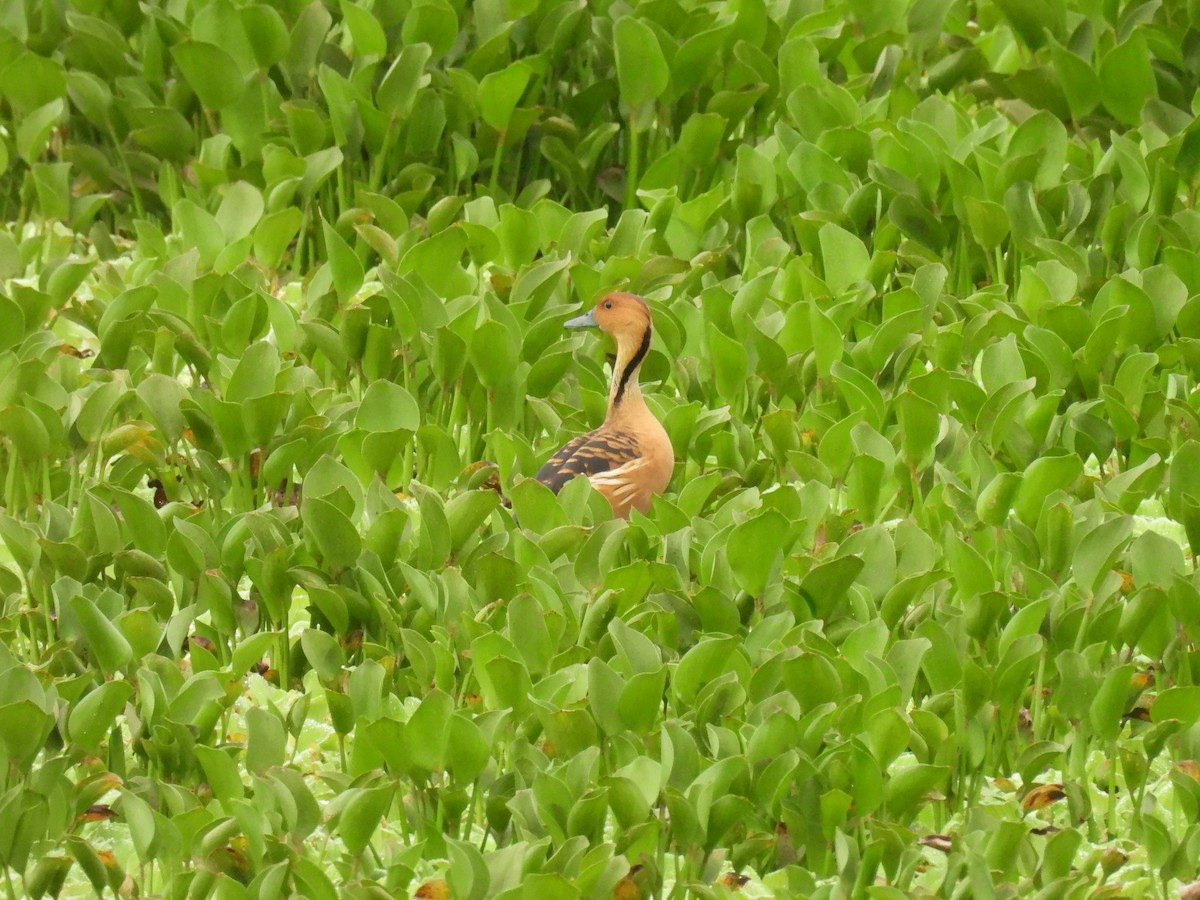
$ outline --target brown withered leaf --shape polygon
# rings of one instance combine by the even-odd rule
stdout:
[[[1195,760],[1182,760],[1176,763],[1176,767],[1182,772],[1196,781],[1200,781],[1200,764]]]
[[[90,806],[76,818],[78,822],[83,823],[109,820],[116,817],[115,811],[107,804],[95,804]]]
[[[413,897],[422,900],[449,900],[452,896],[448,882],[443,879],[430,879],[421,884],[414,893]]]
[[[244,852],[231,845],[217,848],[209,854],[208,861],[211,866],[220,872],[244,884],[248,884],[253,874],[249,860]]]
[[[738,892],[750,880],[749,876],[730,871],[723,874],[718,878],[717,883]]]
[[[626,875],[622,877],[614,887],[612,896],[614,900],[640,900],[643,894],[636,880],[638,873],[644,868],[639,864],[634,864]]]
[[[932,834],[923,836],[918,840],[921,845],[935,849],[947,854],[951,852],[952,848],[952,839],[949,835],[941,834]]]
[[[1100,861],[1102,869],[1106,876],[1111,874],[1121,868],[1129,858],[1127,854],[1113,847],[1110,847],[1103,850],[1100,855]]]
[[[148,480],[147,486],[154,490],[153,504],[156,509],[160,509],[166,505],[169,501],[163,482],[158,478]]]
[[[210,639],[201,635],[193,633],[189,635],[187,640],[189,645],[193,644],[213,654],[216,649],[215,643]]]
[[[1022,798],[1022,807],[1025,811],[1042,809],[1057,801],[1062,799],[1066,796],[1061,783],[1050,783],[1035,786]]]
[[[1179,894],[1179,900],[1200,900],[1200,879],[1182,887]]]

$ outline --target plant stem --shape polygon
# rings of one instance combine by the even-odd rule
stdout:
[[[639,176],[639,131],[631,119],[629,123],[626,169],[626,176],[624,208],[629,209],[635,208],[637,199],[636,194],[636,189]]]
[[[498,188],[499,172],[501,162],[503,154],[505,139],[505,133],[501,132],[498,138],[492,161],[489,185],[489,191],[492,195],[496,194]]]

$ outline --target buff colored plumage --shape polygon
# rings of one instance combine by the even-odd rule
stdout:
[[[617,350],[610,387],[605,422],[598,428],[567,443],[538,471],[536,478],[556,493],[575,476],[582,474],[609,500],[615,516],[627,517],[632,509],[647,512],[654,495],[666,489],[674,468],[673,448],[663,427],[646,406],[637,377],[651,344],[652,318],[645,301],[633,294],[618,292],[605,295],[592,311],[566,323],[566,327],[596,327],[614,337]]]

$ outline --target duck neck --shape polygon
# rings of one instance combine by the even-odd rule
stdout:
[[[642,403],[638,374],[641,366],[649,350],[651,341],[651,328],[647,326],[643,334],[636,339],[628,338],[618,341],[616,361],[614,365],[608,400],[608,418],[612,418],[623,407]]]

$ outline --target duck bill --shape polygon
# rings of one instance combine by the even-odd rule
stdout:
[[[583,315],[569,320],[564,323],[565,328],[590,328],[599,327],[595,318],[594,311],[590,311]]]

